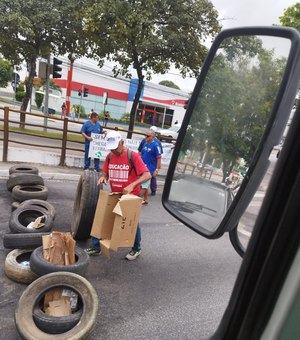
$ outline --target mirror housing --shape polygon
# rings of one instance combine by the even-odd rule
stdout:
[[[289,28],[275,27],[248,27],[225,30],[220,33],[216,38],[209,52],[190,100],[180,131],[169,167],[166,179],[162,200],[163,205],[167,211],[187,226],[196,232],[207,238],[220,238],[225,232],[235,229],[241,217],[254,195],[264,175],[269,164],[269,156],[272,151],[274,146],[278,144],[285,128],[298,89],[300,69],[300,37],[298,31]],[[217,223],[214,227],[209,227],[209,221],[203,217],[202,222],[197,220],[199,213],[196,217],[195,211],[205,208],[200,204],[195,204],[193,197],[188,201],[189,205],[174,204],[174,196],[178,192],[183,193],[186,184],[182,181],[182,188],[178,184],[180,181],[175,173],[180,152],[186,133],[190,126],[190,122],[199,97],[204,87],[213,63],[216,59],[217,53],[226,39],[251,36],[275,37],[286,39],[290,41],[290,47],[285,67],[280,84],[271,109],[270,116],[262,136],[250,163],[241,185],[230,205],[222,213],[222,209],[214,211],[208,207],[206,215],[215,214],[214,218]],[[183,194],[192,196],[191,190],[187,188]],[[189,208],[194,214],[193,219],[188,217],[188,212]],[[186,209],[187,214],[184,214],[182,209]]]

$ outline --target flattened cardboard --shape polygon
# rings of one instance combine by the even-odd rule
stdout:
[[[135,195],[129,194],[125,195],[117,194],[112,194],[101,190],[92,227],[91,236],[101,239],[100,243],[101,249],[104,255],[109,256],[109,250],[111,249],[115,251],[120,247],[132,247],[134,243],[136,233],[137,225],[139,221],[140,214],[142,203],[142,199]]]
[[[101,190],[99,196],[95,213],[91,232],[91,236],[98,238],[107,239],[111,238],[112,231],[112,227],[114,223],[114,217],[113,210],[118,202],[122,195],[123,194],[117,194],[111,193]]]
[[[49,307],[47,309],[46,307],[45,313],[48,315],[59,317],[68,316],[72,314],[71,310],[70,303],[69,301],[63,298],[59,300],[50,301],[49,303]]]

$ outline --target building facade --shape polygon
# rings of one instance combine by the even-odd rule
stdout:
[[[111,70],[100,69],[97,65],[90,63],[86,60],[75,60],[73,66],[73,70],[70,101],[71,105],[82,105],[87,113],[92,109],[99,113],[105,111],[109,111],[111,118],[120,119],[125,113],[130,113],[137,87],[137,79],[129,79],[122,77],[115,78]],[[174,125],[174,121],[182,122],[185,112],[184,105],[190,94],[183,91],[145,81],[136,114],[135,120],[160,127],[168,127]],[[61,74],[62,78],[54,80],[62,89],[62,100],[66,101],[66,93],[68,73],[70,63],[68,59],[63,57],[58,58],[63,61]],[[84,89],[88,89],[88,97],[83,97]]]

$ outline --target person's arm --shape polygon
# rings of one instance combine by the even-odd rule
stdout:
[[[81,133],[82,135],[86,140],[91,141],[93,140],[92,137],[87,136],[86,133],[82,132]]]
[[[103,183],[103,184],[107,184],[109,177],[108,172],[108,168],[109,160],[108,162],[109,155],[109,153],[106,157],[105,161],[102,168],[102,172],[100,177],[97,183],[97,185],[99,185]]]
[[[130,184],[123,189],[123,193],[126,194],[128,194],[132,192],[135,188],[137,186],[147,181],[152,177],[149,171],[146,171],[135,181]]]
[[[157,158],[157,163],[156,168],[154,172],[154,175],[157,176],[159,171],[161,167],[161,157]]]
[[[108,174],[104,172],[102,172],[101,176],[98,181],[97,185],[99,185],[103,183],[103,184],[107,184],[108,180]]]

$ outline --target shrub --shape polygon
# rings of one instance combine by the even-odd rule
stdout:
[[[44,96],[43,94],[39,93],[35,93],[35,100],[36,104],[39,109],[41,108]]]
[[[22,102],[22,101],[25,96],[25,91],[21,91],[18,89],[16,93],[16,99],[18,102]]]

